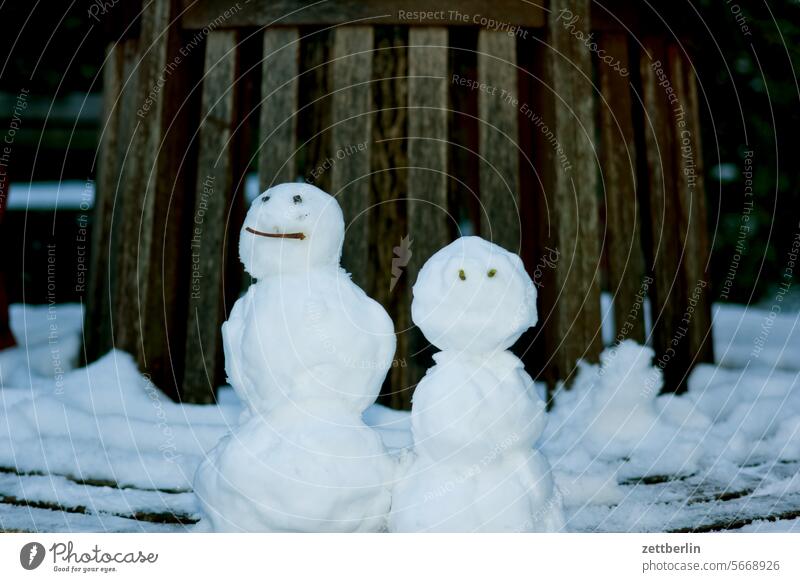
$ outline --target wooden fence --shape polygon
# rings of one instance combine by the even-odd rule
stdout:
[[[219,330],[244,281],[236,253],[247,173],[257,169],[260,188],[284,181],[309,180],[336,196],[344,209],[347,231],[343,262],[356,282],[390,311],[398,332],[398,357],[385,386],[384,403],[408,408],[413,387],[430,363],[429,347],[410,321],[410,290],[420,267],[431,254],[464,231],[474,232],[520,254],[540,288],[540,324],[517,345],[530,371],[551,384],[572,379],[578,358],[595,361],[601,348],[601,289],[613,296],[615,339],[652,340],[670,389],[680,389],[694,363],[711,360],[709,265],[696,78],[682,41],[667,34],[643,8],[608,9],[584,0],[551,0],[544,8],[516,0],[446,2],[435,7],[420,0],[357,2],[330,0],[309,6],[296,0],[240,3],[151,0],[140,13],[120,8],[105,61],[105,104],[86,333],[89,360],[113,346],[131,351],[159,387],[189,402],[209,402],[224,377]],[[644,298],[649,299],[653,326],[645,330]]]

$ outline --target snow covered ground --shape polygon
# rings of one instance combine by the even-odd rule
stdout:
[[[714,311],[715,351],[719,365],[700,365],[690,379],[687,395],[657,397],[660,376],[640,347],[628,345],[606,354],[601,366],[584,366],[571,391],[557,394],[547,430],[538,445],[548,456],[565,499],[568,525],[574,531],[660,531],[731,528],[735,531],[800,531],[800,313],[771,315],[769,311],[719,304]],[[190,483],[201,457],[237,422],[241,406],[230,389],[221,389],[219,406],[177,405],[139,374],[130,355],[115,351],[86,368],[75,368],[80,348],[81,311],[76,305],[12,306],[12,326],[21,346],[0,353],[0,530],[47,531],[191,531],[200,517]],[[373,405],[365,414],[365,421],[377,429],[390,451],[400,452],[411,443],[408,414]]]

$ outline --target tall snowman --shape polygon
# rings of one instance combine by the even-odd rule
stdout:
[[[240,235],[239,252],[246,270],[257,280],[237,302],[222,329],[226,370],[230,382],[246,406],[238,427],[212,450],[195,475],[195,490],[206,518],[215,531],[303,531],[308,532],[379,531],[385,528],[394,468],[377,434],[362,422],[362,412],[375,401],[396,349],[393,323],[381,306],[366,295],[339,265],[344,235],[343,213],[334,198],[308,184],[283,184],[269,189],[251,204]]]
[[[545,404],[534,391],[533,383],[519,359],[508,350],[522,333],[537,322],[536,290],[519,257],[478,237],[463,237],[436,253],[424,265],[413,288],[412,319],[431,343],[442,350],[434,355],[435,364],[415,389],[411,418],[415,457],[393,492],[393,503],[389,523],[389,531],[496,532],[560,531],[564,526],[560,495],[554,485],[548,462],[534,447],[546,424]]]

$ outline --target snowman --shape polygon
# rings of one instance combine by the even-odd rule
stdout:
[[[435,364],[427,373],[414,392],[411,420],[415,455],[394,491],[389,531],[496,532],[560,531],[564,527],[560,495],[554,485],[547,459],[533,447],[546,425],[545,403],[534,392],[533,382],[519,359],[507,350],[537,319],[535,288],[519,257],[478,237],[462,237],[433,255],[424,265],[413,288],[412,319],[429,341],[442,350],[434,355]]]
[[[219,442],[199,468],[195,478],[195,490],[205,515],[215,531],[302,531],[309,532],[378,531],[385,528],[394,468],[377,434],[362,422],[362,412],[375,401],[395,352],[394,324],[380,305],[368,297],[339,265],[344,235],[343,215],[336,200],[311,184],[284,184],[271,188],[252,202],[240,234],[239,254],[247,272],[257,280],[237,302],[222,329],[226,371],[229,381],[245,405],[239,427]]]

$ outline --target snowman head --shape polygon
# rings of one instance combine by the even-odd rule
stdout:
[[[462,237],[434,254],[424,265],[413,288],[412,317],[428,340],[442,350],[455,350],[473,353],[483,353],[509,349],[522,333],[537,322],[536,289],[518,256],[479,237]]]
[[[260,278],[281,273],[302,271],[321,266],[338,266],[341,254],[344,236],[344,222],[342,212],[336,200],[315,186],[299,183],[285,183],[268,189],[253,201],[245,219],[240,236],[239,247],[240,258],[247,272],[255,278]]]

